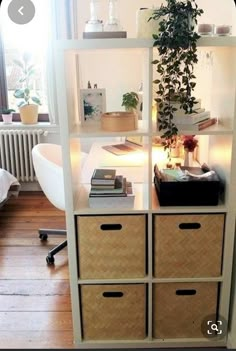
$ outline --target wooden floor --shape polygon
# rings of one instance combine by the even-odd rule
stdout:
[[[65,228],[65,222],[64,213],[54,208],[41,192],[32,193],[21,192],[18,198],[11,198],[0,211],[0,348],[6,349],[13,348],[21,349],[28,348],[73,348],[72,335],[72,324],[68,272],[67,249],[63,250],[55,256],[55,266],[47,266],[45,258],[49,249],[62,241],[65,237],[50,237],[46,243],[42,243],[38,237],[38,228]]]

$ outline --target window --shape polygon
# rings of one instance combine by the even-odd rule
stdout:
[[[29,53],[33,62],[36,66],[35,78],[32,88],[39,96],[42,104],[39,108],[39,121],[49,121],[48,111],[46,71],[47,52],[49,33],[49,6],[46,6],[46,0],[34,0],[35,10],[35,15],[32,21],[24,25],[18,25],[11,21],[7,14],[7,9],[10,1],[6,0],[1,6],[1,25],[0,46],[2,47],[3,53],[0,57],[0,70],[1,84],[0,89],[2,92],[0,98],[0,104],[4,106],[8,100],[8,106],[18,111],[17,103],[20,101],[14,97],[14,92],[16,88],[20,87],[19,79],[21,73],[19,68],[14,62],[15,59],[19,60],[25,52]],[[18,113],[14,114],[14,121],[20,120],[19,114]],[[6,82],[4,83],[4,76]]]

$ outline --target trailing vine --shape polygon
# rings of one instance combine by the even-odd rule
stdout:
[[[194,112],[194,105],[197,99],[191,95],[196,85],[194,71],[194,65],[198,62],[197,51],[197,41],[200,37],[195,30],[197,23],[197,19],[204,11],[198,8],[195,0],[166,0],[166,5],[162,4],[160,8],[154,11],[153,15],[150,20],[160,20],[159,35],[153,35],[154,41],[154,47],[157,47],[158,53],[158,58],[152,62],[156,65],[156,70],[158,74],[158,78],[153,83],[157,85],[157,97],[155,100],[159,106],[158,129],[163,132],[162,136],[166,141],[166,147],[170,147],[175,136],[178,135],[178,130],[173,120],[173,113],[177,110],[172,101],[178,101],[180,104],[180,108],[183,108],[186,114]]]

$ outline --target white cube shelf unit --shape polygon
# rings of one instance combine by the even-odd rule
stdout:
[[[68,248],[74,339],[76,346],[84,348],[200,347],[227,346],[227,335],[219,339],[206,338],[201,334],[200,325],[206,315],[219,313],[228,322],[235,225],[236,161],[236,37],[204,37],[199,40],[198,49],[202,56],[211,57],[211,75],[203,77],[197,74],[197,93],[218,120],[219,124],[198,132],[200,159],[216,170],[224,184],[224,196],[218,206],[160,207],[153,183],[153,164],[157,161],[152,159],[152,138],[161,135],[152,121],[153,67],[152,62],[155,49],[151,40],[139,39],[99,39],[59,41],[55,43],[55,57],[61,140],[63,152]],[[138,129],[132,132],[103,132],[99,125],[81,125],[78,104],[78,75],[84,73],[79,56],[85,53],[93,56],[93,65],[100,74],[112,78],[113,66],[96,66],[96,54],[107,56],[112,52],[128,52],[141,58],[140,76],[143,82],[143,114]],[[99,153],[89,153],[85,168],[81,173],[80,154],[83,143],[95,142],[95,149],[102,143],[109,143],[111,137],[123,138],[128,135],[143,136],[145,156],[138,173],[124,163],[117,168],[128,175],[134,186],[136,197],[134,208],[130,209],[121,208],[91,209],[88,205],[91,171],[99,166]],[[181,223],[185,223],[187,231],[181,231]],[[190,226],[197,222],[199,231]],[[188,135],[190,131],[179,131]],[[129,80],[128,76],[119,79]]]

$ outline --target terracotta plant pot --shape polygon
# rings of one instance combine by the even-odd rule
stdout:
[[[19,108],[20,112],[21,122],[24,124],[36,124],[38,121],[38,105],[30,104],[29,105],[25,105]]]
[[[12,122],[12,113],[8,114],[2,114],[2,118],[4,123],[7,124],[11,124]]]

